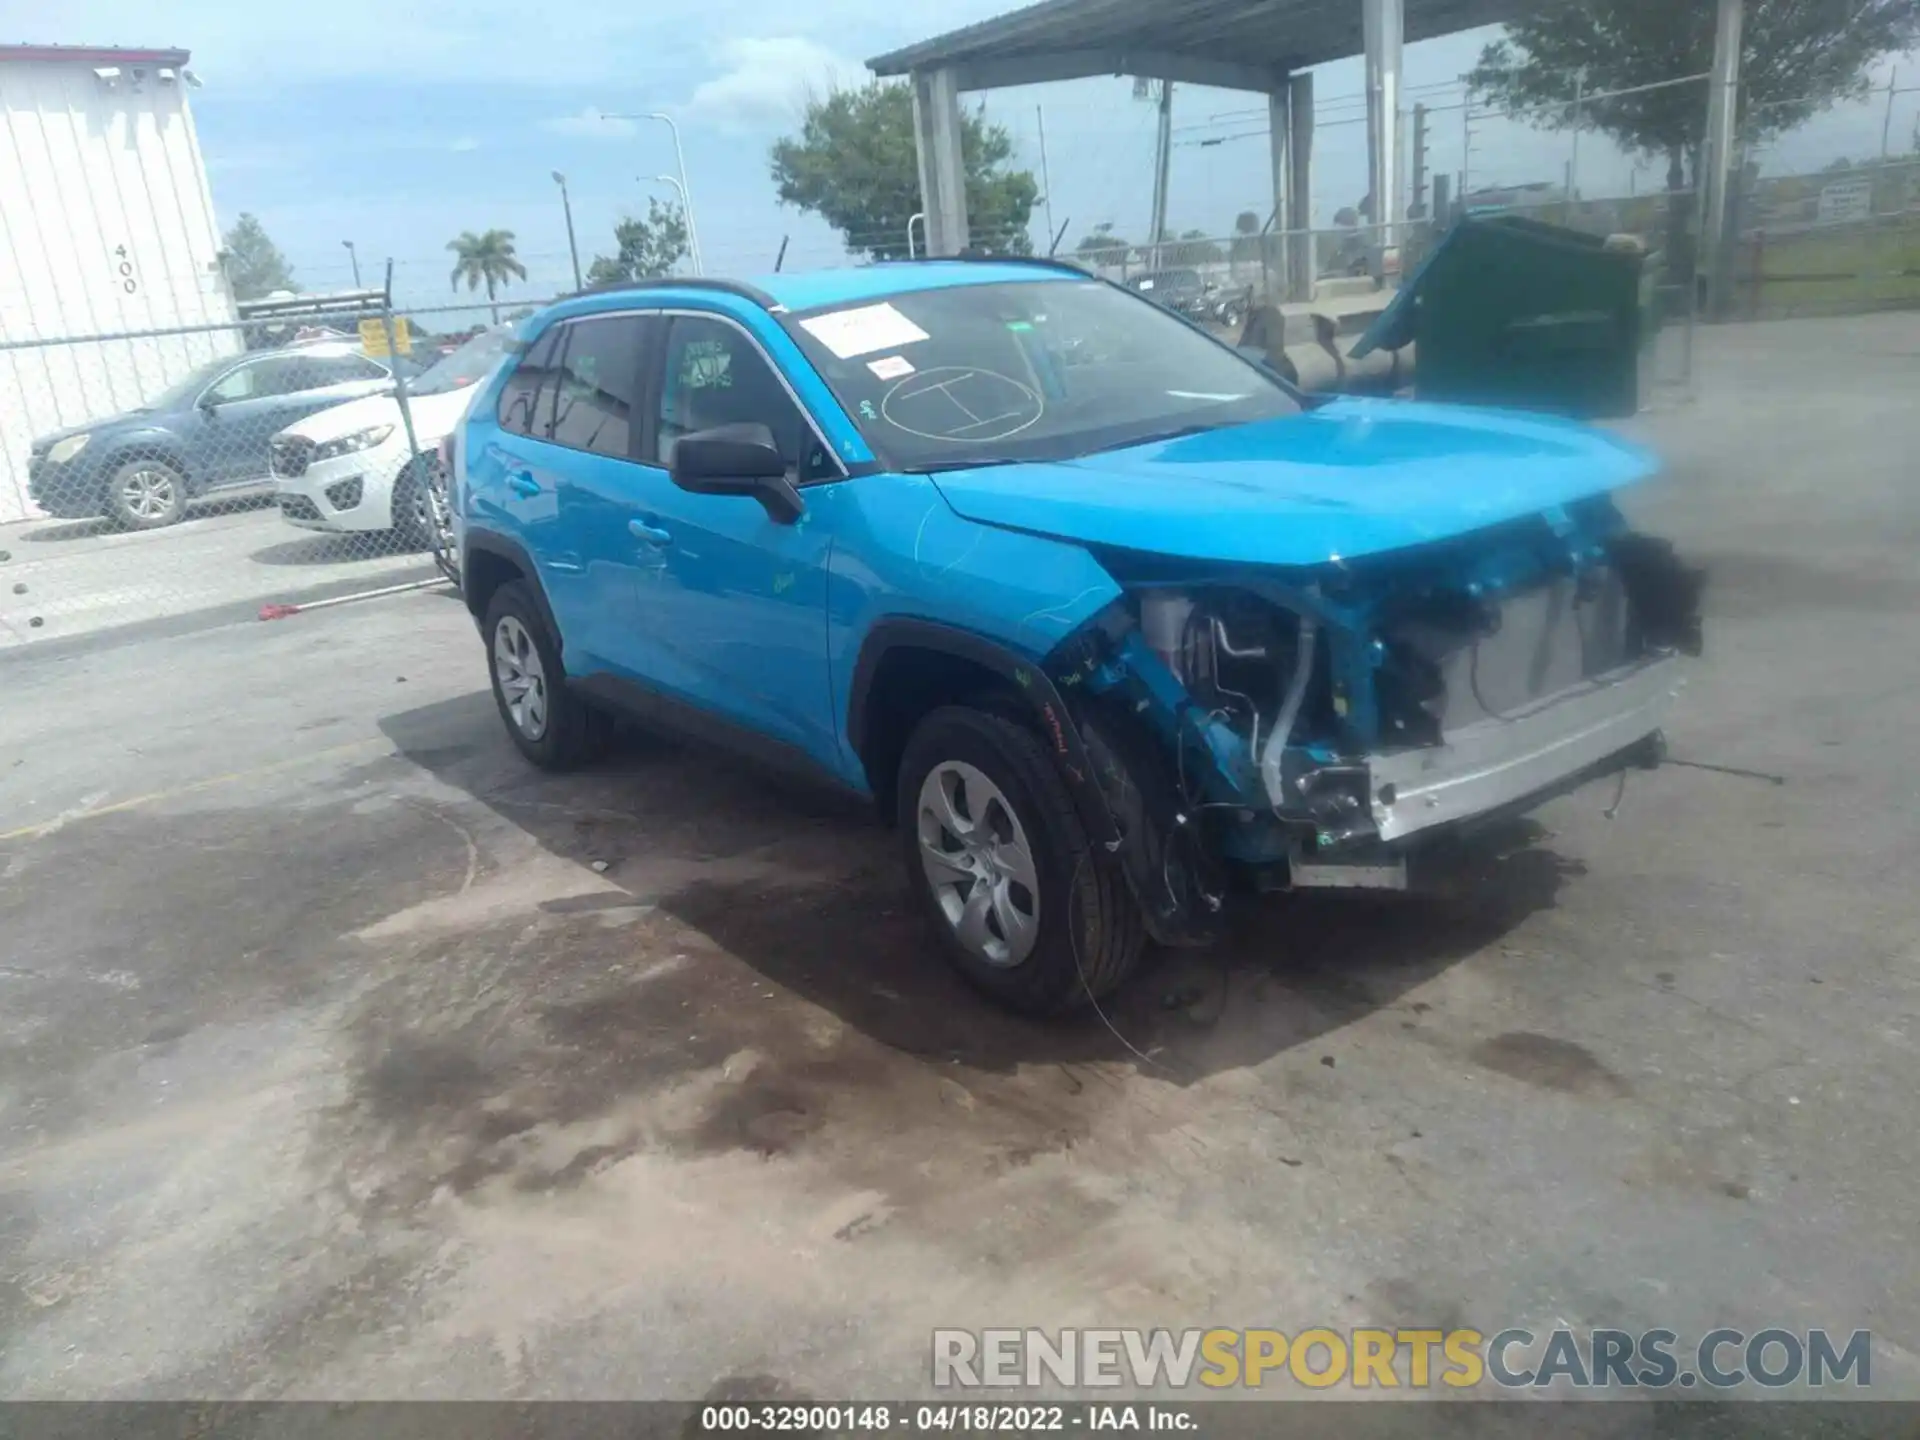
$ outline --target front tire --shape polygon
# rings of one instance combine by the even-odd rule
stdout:
[[[123,530],[152,530],[176,523],[184,516],[187,497],[185,477],[173,465],[158,459],[142,458],[128,461],[117,468],[109,479],[106,498],[106,517]]]
[[[562,771],[578,767],[601,754],[611,727],[607,717],[584,702],[567,684],[557,646],[526,583],[515,581],[501,586],[491,598],[484,624],[490,677],[496,705],[512,741],[527,759],[544,770]]]
[[[924,718],[907,745],[898,776],[897,816],[910,883],[947,958],[968,982],[994,1001],[1025,1013],[1045,1016],[1063,1013],[1111,993],[1129,973],[1144,946],[1144,923],[1117,864],[1090,842],[1057,768],[1035,735],[1012,720],[971,707],[946,707]]]

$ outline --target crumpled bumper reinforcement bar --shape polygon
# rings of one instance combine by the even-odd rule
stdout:
[[[1372,814],[1381,840],[1390,842],[1439,826],[1470,819],[1521,801],[1629,747],[1658,730],[1683,683],[1678,658],[1662,657],[1605,675],[1506,716],[1486,719],[1447,734],[1441,745],[1369,757]]]

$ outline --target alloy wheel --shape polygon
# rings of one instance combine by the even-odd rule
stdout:
[[[176,502],[175,480],[170,472],[159,468],[143,467],[128,473],[121,481],[121,495],[128,513],[141,520],[159,519],[170,513]]]
[[[962,945],[988,965],[1004,969],[1020,964],[1031,952],[1039,936],[1038,878],[1031,845],[1011,803],[997,785],[978,768],[957,760],[935,765],[922,784],[918,802],[918,839],[923,867],[938,907]]]
[[[547,681],[537,648],[527,628],[514,615],[503,615],[496,626],[493,650],[496,678],[510,719],[526,740],[537,742],[545,735],[548,718]]]

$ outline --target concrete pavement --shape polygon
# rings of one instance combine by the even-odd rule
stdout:
[[[294,528],[268,503],[250,498],[200,506],[179,524],[154,531],[119,533],[100,521],[33,520],[0,526],[0,650],[101,634],[114,630],[218,612],[238,614],[265,604],[392,584],[435,574],[430,557],[403,549],[386,534],[327,535]]]

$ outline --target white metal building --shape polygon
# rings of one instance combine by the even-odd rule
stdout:
[[[186,93],[194,83],[187,50],[0,45],[0,346],[0,463],[0,524],[27,515],[27,458],[33,436],[135,406],[205,360],[240,347],[235,333],[25,346],[21,342],[233,322],[235,310],[218,258],[222,245]]]

